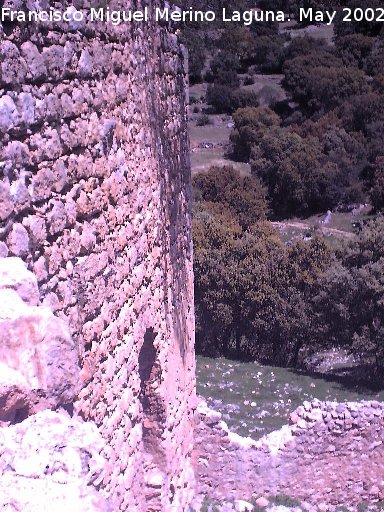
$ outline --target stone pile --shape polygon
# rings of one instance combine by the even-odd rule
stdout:
[[[341,434],[349,429],[364,428],[370,424],[383,424],[384,416],[384,403],[376,401],[368,401],[341,403],[333,402],[322,402],[315,400],[311,402],[305,402],[290,415],[290,421],[300,429],[315,428],[320,429],[325,428],[335,434]]]
[[[101,482],[105,460],[100,455],[104,444],[101,436],[94,424],[84,422],[78,418],[71,418],[62,413],[44,410],[15,425],[0,429],[0,492],[2,509],[11,512],[46,512],[50,511],[61,512],[114,512],[112,508],[95,488]]]

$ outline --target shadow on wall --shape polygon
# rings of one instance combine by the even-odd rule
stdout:
[[[163,401],[160,395],[159,388],[161,381],[161,369],[157,357],[156,349],[154,345],[154,341],[157,335],[152,328],[146,330],[143,344],[139,354],[140,400],[143,412],[143,443],[146,452],[151,455],[154,463],[161,469],[164,464],[165,458],[161,448],[161,437],[164,430],[166,412]]]
[[[168,297],[164,304],[165,310],[165,318],[172,317],[172,329],[178,344],[182,360],[185,366],[187,353],[190,349],[190,330],[187,319],[192,303],[189,279],[191,274],[190,265],[192,243],[191,238],[192,225],[191,216],[192,206],[190,154],[188,135],[186,108],[187,101],[186,97],[187,85],[184,77],[180,74],[177,79],[174,92],[177,99],[173,102],[174,110],[173,115],[169,113],[169,103],[160,96],[161,87],[148,87],[149,113],[152,126],[154,153],[157,157],[159,164],[158,171],[159,175],[162,224],[164,228],[162,235],[163,239],[161,246],[168,252],[163,260],[163,283],[164,297]],[[164,75],[163,62],[159,55],[153,55],[153,60],[158,64],[160,76]],[[174,126],[174,119],[180,119],[180,126],[172,128],[176,133],[169,133],[165,127]]]

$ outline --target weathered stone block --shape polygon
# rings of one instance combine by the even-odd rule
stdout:
[[[0,131],[7,132],[11,128],[17,125],[19,118],[18,112],[15,104],[12,98],[8,95],[5,95],[0,98]]]
[[[3,221],[7,219],[11,214],[13,209],[13,205],[10,190],[10,185],[8,181],[2,181],[0,184],[0,220]]]
[[[46,76],[47,70],[42,57],[37,47],[31,42],[27,41],[21,45],[21,53],[26,63],[27,69],[27,75],[29,79],[36,80],[42,79]]]
[[[21,259],[14,257],[4,258],[0,263],[0,290],[5,289],[15,290],[22,300],[26,303],[33,306],[37,305],[39,302],[39,292],[36,278],[32,272],[28,271],[25,264]]]
[[[6,243],[12,255],[17,256],[26,256],[29,251],[29,238],[28,233],[22,224],[16,223],[12,227],[7,237]]]
[[[19,49],[11,42],[6,40],[1,42],[0,47],[1,71],[1,80],[3,84],[12,85],[20,83],[24,81],[27,69],[24,60],[20,56]]]
[[[37,281],[33,274],[27,271],[22,261],[16,258],[0,259],[0,364],[2,368],[0,375],[0,421],[11,421],[19,414],[25,415],[46,408],[52,408],[72,402],[79,390],[79,377],[80,373],[77,348],[72,338],[67,324],[56,316],[47,308],[33,305],[38,301]]]
[[[104,458],[100,455],[104,447],[104,443],[95,425],[51,411],[43,411],[16,425],[0,430],[0,491],[2,508],[11,511],[41,512],[47,510],[62,512],[73,510],[77,512],[113,512],[112,508],[102,496],[96,492],[92,484],[100,481],[103,477]]]

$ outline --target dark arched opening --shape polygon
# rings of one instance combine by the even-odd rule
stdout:
[[[140,397],[143,414],[143,440],[145,451],[151,455],[153,460],[158,467],[162,467],[164,462],[164,457],[161,451],[160,444],[165,422],[165,412],[163,400],[159,392],[159,387],[161,383],[161,369],[157,357],[157,352],[154,343],[157,333],[154,332],[153,327],[146,330],[142,347],[139,354]]]

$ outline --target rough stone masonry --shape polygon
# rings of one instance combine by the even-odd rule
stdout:
[[[326,512],[336,512],[342,509],[353,510],[366,510],[367,502],[380,509],[384,499],[384,428],[384,403],[375,401],[338,403],[314,401],[305,402],[289,416],[291,423],[257,441],[232,433],[221,419],[221,414],[208,409],[205,402],[201,402],[198,407],[199,424],[196,429],[194,457],[197,470],[198,492],[201,496],[208,495],[213,499],[223,501],[232,498],[255,499],[283,494],[300,501],[302,510]]]
[[[189,155],[186,120],[186,59],[171,26],[152,22],[115,25],[98,22],[45,23],[0,23],[0,257],[21,257],[37,278],[39,286],[24,287],[13,294],[17,281],[8,281],[5,293],[29,318],[42,302],[41,320],[53,321],[50,309],[64,321],[68,318],[70,333],[59,323],[63,347],[74,347],[59,370],[66,374],[64,389],[54,378],[52,358],[33,357],[31,366],[19,364],[25,356],[20,347],[42,342],[52,329],[23,336],[7,351],[2,351],[3,378],[22,368],[20,386],[10,389],[6,378],[1,387],[7,410],[0,422],[14,423],[0,432],[1,472],[8,474],[0,486],[27,499],[29,487],[16,487],[17,474],[32,480],[36,493],[48,490],[46,485],[81,482],[76,495],[80,503],[88,493],[82,483],[90,476],[80,462],[90,457],[89,432],[96,438],[95,459],[107,461],[97,471],[97,487],[107,498],[113,512],[187,512],[195,489],[194,474],[196,470],[199,493],[218,499],[284,492],[332,511],[340,502],[357,504],[360,499],[384,500],[383,404],[306,404],[291,417],[294,423],[258,442],[238,438],[226,430],[217,415],[200,407],[197,416],[194,451],[195,397]],[[56,427],[69,444],[62,459],[60,449],[44,468],[38,456],[30,458],[36,466],[26,466],[22,447],[36,432],[49,435],[48,448],[55,452],[57,446]],[[34,8],[89,9],[90,1],[78,0],[74,3],[26,0],[4,0],[3,7],[25,10]],[[160,6],[160,0],[117,0],[106,2],[111,9],[126,10]],[[68,419],[45,409],[64,404],[76,417]],[[65,472],[55,466],[57,459],[79,462]],[[4,325],[10,330],[21,321],[8,311]],[[44,358],[49,368],[38,368],[39,380],[33,372]],[[91,7],[105,7],[105,1],[94,0]],[[52,494],[46,493],[44,500],[49,508]],[[3,347],[12,338],[3,332]],[[97,499],[91,492],[90,511]],[[99,442],[94,421],[104,439]],[[84,425],[76,415],[92,421]],[[33,380],[32,395],[25,391]]]
[[[102,23],[33,23],[12,22],[0,24],[0,257],[20,256],[37,277],[43,305],[49,306],[58,317],[67,317],[80,354],[82,387],[74,406],[79,415],[96,422],[106,442],[103,491],[113,502],[113,511],[185,511],[193,493],[194,481],[191,463],[192,439],[192,412],[195,401],[193,338],[193,304],[190,214],[190,173],[186,121],[186,58],[171,28],[154,22],[114,25]],[[22,9],[72,8],[70,2],[5,0],[3,7]],[[119,0],[107,2],[111,9],[141,9],[161,5],[158,1]],[[78,10],[90,8],[88,0],[77,0],[75,6]],[[94,1],[92,7],[102,7],[106,2]]]

